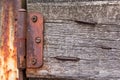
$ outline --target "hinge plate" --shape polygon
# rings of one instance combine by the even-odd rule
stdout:
[[[42,66],[43,62],[43,16],[39,13],[29,13],[28,16],[28,21],[27,36],[27,57],[26,55],[27,63],[27,68],[38,68]]]

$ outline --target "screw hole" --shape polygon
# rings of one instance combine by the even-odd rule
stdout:
[[[37,16],[35,14],[32,18],[32,20],[34,23],[37,22]]]
[[[31,62],[33,66],[34,65],[37,63],[37,59],[33,58]]]

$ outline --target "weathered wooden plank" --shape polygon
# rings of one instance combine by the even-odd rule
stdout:
[[[114,0],[28,0],[28,3],[50,3],[50,2],[54,3],[54,2],[58,3],[61,2],[59,3],[70,2],[81,2],[94,1],[112,1]],[[114,1],[119,1],[120,0],[116,0]]]
[[[31,4],[33,3],[28,4],[28,7],[29,11],[34,11],[41,12],[44,16],[45,20],[48,19],[55,19],[59,20],[60,19],[64,20],[64,19],[76,21],[81,21],[94,22],[108,24],[119,24],[119,15],[120,9],[119,9],[120,7],[119,6],[120,2],[118,1],[113,1],[115,2],[111,1],[112,2],[104,1],[97,1],[93,2],[82,2],[66,3],[62,3],[62,6],[61,3],[35,3]]]
[[[111,79],[116,80],[120,79],[120,50],[120,34],[119,21],[120,5],[120,1],[109,1],[111,2],[105,1],[98,1],[94,2],[81,2],[65,3],[59,4],[61,3],[29,3],[28,6],[28,11],[34,11],[41,12],[44,16],[45,20],[44,31],[44,64],[42,68],[38,69],[27,69],[27,75],[28,77],[49,78],[63,78],[79,80],[109,80]],[[58,60],[55,58],[53,58],[57,56],[67,56],[76,57],[80,58],[80,60],[75,62],[76,61],[62,61]],[[87,24],[90,23],[94,23],[95,21],[95,24]],[[88,22],[86,23],[83,22]]]

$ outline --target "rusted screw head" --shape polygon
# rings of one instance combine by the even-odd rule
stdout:
[[[37,59],[33,58],[31,62],[32,65],[35,65],[37,63]]]
[[[32,17],[32,21],[35,23],[37,20],[37,16],[35,15],[33,16]]]
[[[35,40],[36,43],[40,43],[41,42],[41,38],[40,37],[36,37]]]

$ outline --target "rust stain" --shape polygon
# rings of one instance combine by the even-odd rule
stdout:
[[[1,39],[0,54],[0,80],[18,80],[18,74],[17,63],[17,59],[16,48],[14,43],[15,41],[15,36],[14,38],[15,34],[14,33],[15,29],[14,18],[13,5],[13,1],[9,0],[3,0],[1,17],[1,27],[0,25],[2,33],[1,35],[2,41]]]
[[[46,71],[51,72],[49,70],[49,66],[48,65],[44,65],[41,67],[36,69],[28,68],[27,67],[26,74],[27,72],[27,77],[32,77],[29,75],[36,76],[41,74],[38,72],[42,71]]]

